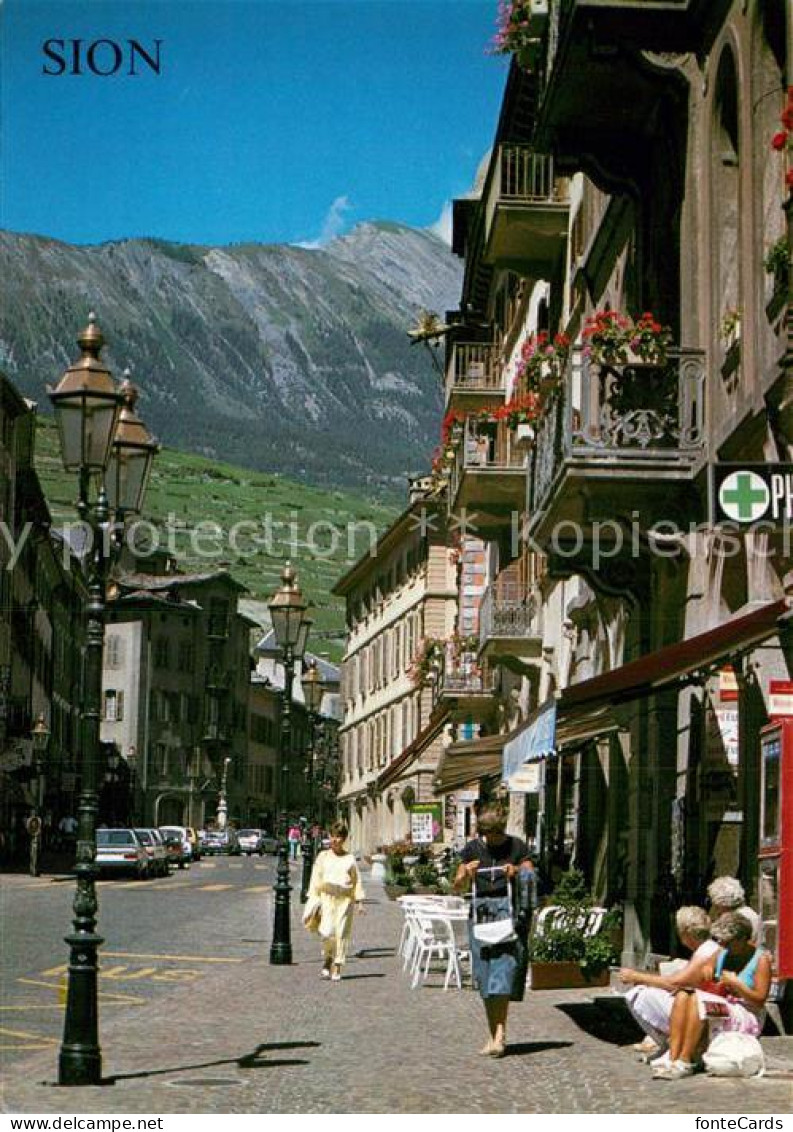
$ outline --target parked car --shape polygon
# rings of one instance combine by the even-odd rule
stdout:
[[[190,862],[192,855],[192,851],[185,827],[170,826],[161,826],[159,830],[164,840],[169,861],[181,869],[185,868]]]
[[[261,856],[264,853],[263,842],[264,835],[262,830],[258,829],[241,829],[238,834],[238,838],[240,849],[242,853],[249,856],[255,853]]]
[[[185,827],[188,839],[190,842],[192,855],[190,860],[199,861],[201,857],[201,848],[199,835],[193,827]]]
[[[262,832],[262,842],[263,852],[270,854],[277,855],[279,851],[279,839],[274,835]]]
[[[96,863],[100,872],[128,873],[142,879],[147,875],[149,868],[149,857],[134,830],[121,828],[99,828],[96,832],[96,842],[97,846]]]
[[[134,831],[143,846],[148,858],[148,875],[153,876],[167,876],[169,872],[169,860],[163,837],[159,830],[154,828],[139,828]]]
[[[226,854],[231,855],[239,855],[242,851],[236,830],[230,828],[225,830],[209,830],[204,833],[201,844],[202,852],[208,855]]]

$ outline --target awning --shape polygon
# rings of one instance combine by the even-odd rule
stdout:
[[[792,603],[783,598],[760,607],[749,613],[725,622],[713,629],[643,656],[604,674],[563,689],[559,703],[559,717],[563,716],[584,705],[618,703],[652,694],[716,666],[731,657],[748,651],[777,633],[779,618],[788,613]]]
[[[551,753],[578,746],[601,735],[620,729],[621,705],[668,688],[704,674],[730,658],[749,651],[769,638],[791,619],[791,601],[783,598],[725,622],[713,629],[655,651],[601,675],[567,687],[558,694],[555,704],[555,733],[550,739],[542,716],[549,706],[545,704],[516,732],[504,750],[504,778],[512,787],[511,777],[519,773],[519,768]]]
[[[481,779],[501,775],[503,745],[512,737],[512,733],[482,737],[471,740],[454,742],[445,748],[438,766],[434,780],[435,793],[447,793]]]
[[[517,732],[514,737],[504,744],[502,763],[502,779],[509,784],[511,779],[524,764],[542,759],[554,751],[556,743],[557,704],[555,699],[540,706]]]
[[[447,712],[445,711],[431,718],[427,725],[404,751],[385,768],[375,781],[375,787],[380,791],[401,778],[442,730],[447,720]]]

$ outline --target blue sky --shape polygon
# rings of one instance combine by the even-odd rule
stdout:
[[[0,227],[82,243],[145,235],[211,245],[238,241],[312,242],[331,237],[365,219],[386,219],[426,227],[438,220],[446,202],[469,189],[479,162],[492,140],[506,74],[506,60],[486,54],[496,20],[497,0],[49,0],[3,0],[2,113]],[[43,75],[43,43],[52,38],[84,41],[137,39],[146,47],[161,38],[161,75]],[[105,46],[95,58],[104,69],[111,50]]]

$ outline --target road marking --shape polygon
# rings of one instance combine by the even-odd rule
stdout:
[[[0,1006],[0,1011],[17,1012],[39,1011],[48,1010],[58,1010],[60,1011],[64,1009],[64,1004],[35,1004],[33,1005],[4,1005]]]
[[[16,1037],[36,1041],[44,1041],[48,1044],[53,1044],[58,1040],[55,1038],[48,1038],[40,1034],[14,1030],[4,1027],[0,1027],[0,1034],[12,1037]]]
[[[183,961],[207,963],[241,963],[246,961],[242,958],[218,957],[202,957],[191,955],[180,955],[145,953],[133,953],[114,951],[103,951],[101,954],[109,958],[126,958],[155,959],[173,961]]]
[[[272,886],[268,885],[259,885],[257,886],[248,886],[243,890],[248,893],[256,893],[267,892],[272,891]]]
[[[199,886],[198,890],[207,892],[210,891],[222,891],[230,889],[234,887],[232,884],[222,884],[212,884]]]
[[[127,1004],[145,1004],[146,999],[140,997],[108,992],[98,991],[98,999],[100,999]],[[16,981],[22,984],[41,987],[61,993],[64,987],[59,983],[55,984],[27,978],[19,977]]]

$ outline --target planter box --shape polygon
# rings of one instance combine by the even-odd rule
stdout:
[[[559,989],[567,988],[572,989],[607,986],[609,982],[609,969],[607,968],[591,979],[586,979],[579,964],[573,961],[567,962],[532,962],[530,966],[529,984],[532,990]]]

